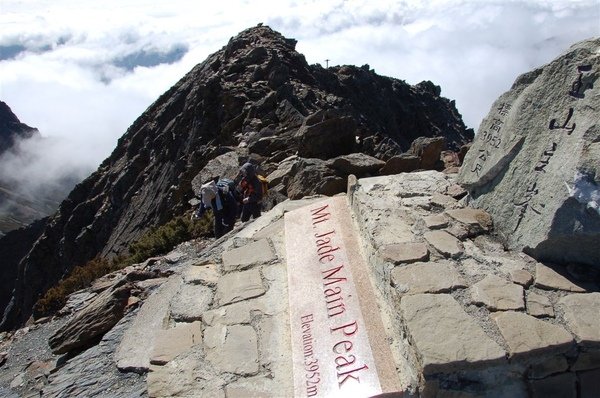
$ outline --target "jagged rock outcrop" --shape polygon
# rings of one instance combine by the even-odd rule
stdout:
[[[494,217],[496,228],[509,248],[523,250],[537,259],[562,263],[574,262],[596,266],[600,264],[600,125],[597,110],[600,106],[600,38],[577,43],[564,54],[548,64],[518,77],[511,89],[498,99],[482,123],[475,141],[466,156],[460,175],[460,182],[469,190],[475,205],[488,211]]]
[[[8,105],[4,102],[0,100],[0,155],[14,146],[17,141],[21,139],[28,139],[38,135],[39,138],[39,133],[38,129],[29,126],[21,122]]]
[[[295,51],[296,40],[285,38],[264,25],[243,31],[225,46],[198,65],[156,101],[136,120],[119,141],[117,147],[92,175],[75,188],[61,206],[29,253],[20,261],[13,306],[5,315],[1,327],[6,329],[22,323],[31,315],[32,306],[41,294],[78,264],[82,264],[98,255],[106,257],[124,253],[130,243],[140,237],[149,227],[161,224],[189,209],[188,201],[193,197],[192,180],[213,157],[223,154],[221,146],[247,147],[248,151],[264,157],[268,174],[276,168],[276,163],[292,155],[325,159],[329,157],[361,152],[383,160],[407,150],[414,139],[420,136],[444,136],[450,148],[456,148],[471,139],[472,131],[465,128],[453,102],[440,96],[440,88],[428,81],[412,86],[402,81],[377,75],[366,65],[362,67],[346,66],[327,68],[308,65],[303,55]],[[343,176],[331,176],[318,191],[323,192],[342,185]]]

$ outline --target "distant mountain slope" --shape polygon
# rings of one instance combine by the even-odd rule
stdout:
[[[8,105],[4,102],[0,100],[0,156],[7,150],[13,147],[17,140],[30,138],[34,136],[39,136],[39,131],[35,128],[33,128],[21,122]]]
[[[113,152],[92,175],[77,186],[62,203],[29,253],[17,263],[4,264],[18,269],[12,306],[6,310],[2,328],[9,328],[24,322],[31,314],[33,305],[39,296],[74,267],[98,256],[113,256],[124,252],[130,243],[141,236],[149,227],[162,224],[189,208],[187,201],[193,197],[191,180],[212,158],[223,153],[222,146],[244,146],[267,162],[275,163],[292,154],[323,159],[355,152],[362,152],[385,160],[408,149],[414,139],[421,136],[444,136],[450,146],[457,147],[471,140],[474,132],[466,128],[453,102],[440,96],[440,88],[428,81],[412,86],[402,81],[378,75],[366,65],[362,67],[346,66],[325,69],[318,65],[308,65],[303,55],[295,51],[296,40],[286,38],[267,27],[260,25],[240,33],[220,50],[195,67],[145,111],[122,136]],[[0,239],[0,252],[5,243]]]
[[[9,168],[0,170],[0,237],[10,231],[27,226],[34,221],[52,214],[57,210],[60,203],[79,180],[74,177],[67,177],[54,181],[44,181],[42,186],[32,188],[32,181],[21,181],[11,173],[13,169]],[[6,103],[0,101],[0,167],[5,168],[12,162],[8,158],[18,158],[22,156],[30,156],[29,154],[23,155],[21,144],[30,140],[44,140],[37,129],[22,123]],[[30,189],[23,189],[26,184]]]

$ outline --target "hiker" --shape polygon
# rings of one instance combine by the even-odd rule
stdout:
[[[226,181],[215,178],[201,186],[200,206],[192,217],[198,218],[202,216],[207,209],[212,209],[214,217],[214,232],[216,240],[233,229],[237,214],[237,203],[234,194]]]
[[[251,216],[255,219],[261,216],[261,202],[263,194],[263,190],[262,185],[257,176],[256,171],[256,166],[250,163],[245,163],[240,169],[240,173],[242,178],[239,184],[239,191],[241,192],[242,204],[241,221],[245,222],[249,220]]]

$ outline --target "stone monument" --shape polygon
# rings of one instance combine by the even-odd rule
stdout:
[[[508,248],[522,250],[539,260],[563,263],[572,262],[600,266],[600,120],[597,113],[600,107],[600,38],[579,42],[551,63],[518,77],[510,90],[502,95],[492,106],[491,111],[483,121],[473,144],[466,157],[458,181],[469,190],[474,205],[488,211],[493,217],[496,229]]]

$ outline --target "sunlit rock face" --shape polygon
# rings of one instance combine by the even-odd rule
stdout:
[[[597,110],[600,105],[600,38],[578,43],[552,62],[517,78],[512,88],[498,99],[483,122],[459,176],[461,183],[468,188],[476,206],[483,208],[493,215],[497,229],[509,248],[522,249],[538,259],[564,263],[573,262],[597,266],[600,262],[600,159],[600,126]]]

